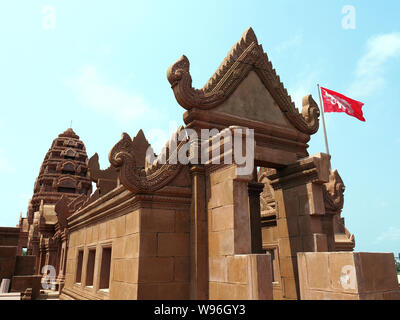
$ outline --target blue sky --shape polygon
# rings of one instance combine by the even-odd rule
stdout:
[[[25,217],[28,202],[42,161],[53,139],[73,122],[72,127],[85,143],[89,157],[98,151],[102,168],[108,166],[107,154],[124,131],[134,136],[141,127],[157,152],[169,137],[169,131],[182,123],[183,110],[176,102],[166,76],[166,69],[183,54],[190,59],[194,87],[201,88],[219,65],[231,47],[248,27],[252,27],[297,106],[301,105],[302,96],[309,93],[318,101],[317,84],[338,91],[364,103],[365,124],[345,114],[325,114],[333,168],[337,168],[346,185],[343,215],[350,232],[355,234],[357,251],[400,252],[400,221],[398,205],[400,176],[397,166],[400,153],[399,105],[400,39],[400,1],[312,1],[141,1],[14,1],[0,2],[0,35],[2,43],[0,53],[0,153],[1,201],[0,226],[15,226],[22,211]],[[310,141],[309,154],[325,151],[322,129]],[[341,11],[346,4],[354,7],[355,29],[344,29],[341,21],[350,15]]]

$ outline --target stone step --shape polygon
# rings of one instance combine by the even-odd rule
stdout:
[[[38,300],[59,300],[59,293],[57,291],[47,290],[41,290],[39,295]]]

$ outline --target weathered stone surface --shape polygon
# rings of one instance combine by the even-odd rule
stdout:
[[[18,246],[20,228],[2,227],[0,227],[0,246]]]
[[[335,299],[340,300],[355,299],[360,300],[371,299],[375,300],[390,299],[400,299],[400,290],[395,269],[393,254],[385,253],[343,252],[312,252],[307,253],[298,253],[298,266],[300,282],[301,299]]]
[[[31,289],[32,291],[31,295],[32,299],[36,299],[39,295],[41,287],[41,280],[42,276],[40,275],[31,275],[27,276],[13,276],[12,281],[11,292],[24,292],[28,289]]]
[[[22,275],[31,275],[35,274],[35,261],[36,257],[34,256],[16,256],[16,262],[14,271],[14,275],[18,275],[16,276]]]
[[[16,260],[17,247],[15,246],[0,246],[0,279],[11,279],[14,274],[14,272]]]
[[[10,285],[10,281],[12,280],[3,278],[0,285],[0,293],[2,294],[4,293],[8,293]]]

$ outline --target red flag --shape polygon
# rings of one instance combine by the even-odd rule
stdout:
[[[355,117],[361,121],[365,121],[362,110],[363,103],[352,99],[345,96],[337,92],[321,87],[321,91],[324,108],[324,112],[344,112],[349,115]]]

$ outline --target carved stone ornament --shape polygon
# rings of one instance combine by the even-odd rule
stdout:
[[[86,195],[81,194],[78,198],[76,198],[71,201],[67,196],[63,195],[59,201],[55,204],[55,210],[60,228],[63,230],[67,227],[67,219],[71,214],[84,205],[88,198]]]
[[[117,180],[117,174],[114,167],[111,166],[104,170],[100,169],[99,161],[99,157],[97,153],[95,153],[89,160],[88,164],[89,172],[89,176],[92,181],[97,183],[99,179],[102,179]]]
[[[268,168],[261,167],[259,172],[258,175],[258,182],[262,183],[264,184],[264,188],[260,195],[260,208],[262,213],[272,214],[276,214],[276,203],[274,195],[274,191],[272,187],[268,178],[268,174],[271,170]]]
[[[56,203],[55,208],[56,216],[57,214],[58,223],[61,229],[65,229],[67,226],[67,219],[70,214],[70,210],[68,206],[69,202],[70,202],[68,198],[66,196],[62,196],[62,198]]]
[[[317,104],[310,95],[304,97],[302,103],[303,107],[300,115],[289,95],[263,49],[259,44],[252,28],[249,28],[243,35],[241,39],[234,45],[218,69],[202,89],[194,89],[192,86],[192,78],[189,71],[190,64],[188,58],[184,55],[179,58],[177,62],[170,66],[167,72],[167,77],[170,83],[178,103],[184,108],[188,110],[195,108],[206,110],[211,109],[219,105],[229,97],[251,70],[255,71],[266,88],[270,93],[282,111],[290,122],[300,131],[307,134],[312,134],[318,131],[319,123],[319,118],[320,112]]]
[[[344,203],[344,195],[345,187],[343,182],[337,170],[330,170],[329,181],[323,185],[323,194],[324,198],[325,206],[328,211],[336,212],[340,212],[342,210]]]
[[[134,142],[127,133],[123,133],[122,138],[112,149],[109,154],[109,162],[118,170],[120,182],[129,190],[135,193],[148,193],[159,189],[166,185],[177,176],[183,166],[178,163],[171,162],[169,158],[167,160],[164,164],[159,162],[157,158],[152,165],[146,168],[138,167],[137,164],[137,155]],[[182,147],[185,141],[181,141],[177,147],[177,151]],[[167,146],[166,147],[167,155],[169,150]],[[182,126],[178,131],[182,130]]]

